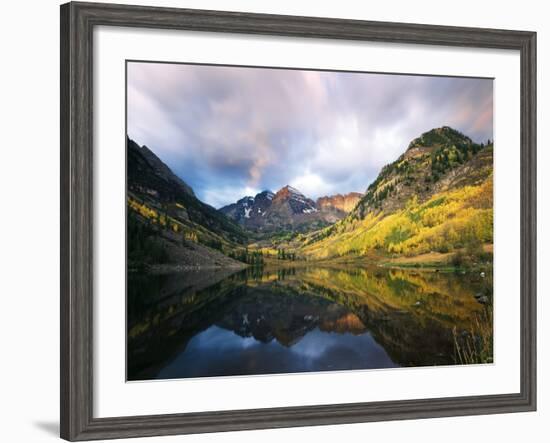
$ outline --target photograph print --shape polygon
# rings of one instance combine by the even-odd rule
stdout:
[[[126,61],[127,115],[126,153],[127,381],[207,377],[484,364],[493,363],[493,79],[137,61]]]

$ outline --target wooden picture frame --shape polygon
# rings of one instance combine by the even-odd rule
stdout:
[[[536,410],[536,34],[531,32],[304,17],[88,3],[69,3],[61,6],[61,355],[61,437],[70,441],[302,426],[528,411]],[[93,210],[93,152],[92,135],[93,101],[92,80],[93,28],[99,25],[288,36],[292,37],[355,40],[517,50],[521,55],[521,291],[520,295],[521,313],[521,388],[519,393],[492,395],[277,408],[159,415],[98,418],[93,417]]]

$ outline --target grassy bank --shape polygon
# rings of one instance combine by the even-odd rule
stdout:
[[[386,260],[382,260],[381,265],[385,267],[406,268],[419,268],[436,269],[440,271],[481,270],[492,266],[493,244],[485,244],[478,250],[473,252],[463,248],[453,252],[444,253],[438,252],[431,252],[414,256],[405,256],[393,257]]]

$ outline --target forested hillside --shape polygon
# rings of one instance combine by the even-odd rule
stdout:
[[[349,255],[363,256],[377,254],[392,258],[432,253],[447,254],[453,251],[455,260],[483,258],[492,250],[493,228],[493,147],[490,141],[486,144],[475,144],[469,138],[450,128],[442,127],[428,132],[412,141],[405,153],[394,162],[384,167],[355,208],[346,218],[328,228],[303,237],[300,253],[309,259],[324,259]]]
[[[148,265],[175,265],[183,268],[192,267],[225,267],[239,266],[239,263],[228,256],[242,258],[246,263],[246,233],[238,226],[214,208],[200,201],[195,195],[191,187],[178,177],[150,150],[145,146],[141,147],[132,140],[128,138],[127,149],[128,175],[127,180],[127,232],[128,262],[130,267]]]

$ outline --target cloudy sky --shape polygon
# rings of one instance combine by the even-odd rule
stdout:
[[[293,70],[130,62],[128,66],[128,135],[140,145],[146,145],[192,187],[199,198],[217,208],[266,189],[276,191],[288,183],[311,198],[354,191],[363,192],[375,178],[382,166],[394,160],[405,150],[412,139],[433,128],[447,125],[459,130],[478,142],[493,138],[493,80],[458,78]]]

